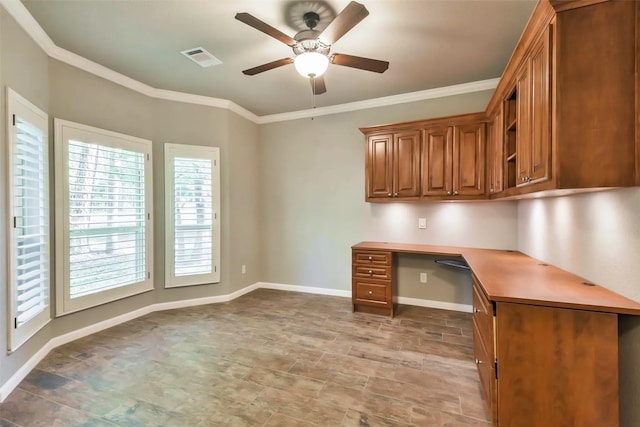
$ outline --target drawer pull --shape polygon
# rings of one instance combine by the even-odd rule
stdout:
[[[368,273],[369,275],[373,275],[373,271],[371,270],[369,270]]]
[[[370,289],[368,292],[369,295],[372,295],[373,293]]]
[[[479,313],[482,311],[480,309],[476,308],[474,308],[474,313]]]
[[[477,359],[475,359],[475,363],[478,365],[479,365],[485,362],[480,361],[482,360]]]
[[[372,261],[372,256],[369,256],[368,259],[370,261]]]

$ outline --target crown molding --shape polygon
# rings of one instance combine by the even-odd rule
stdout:
[[[292,120],[317,117],[327,115],[367,109],[394,105],[450,96],[468,93],[495,89],[500,79],[496,78],[485,80],[455,85],[403,94],[384,97],[318,108],[278,114],[259,116],[257,123],[261,124]]]
[[[20,0],[0,0],[0,3],[5,9],[48,56],[92,74],[142,94],[153,98],[226,109],[256,124],[263,124],[322,116],[360,110],[394,105],[486,90],[495,89],[499,81],[497,78],[396,95],[318,108],[270,115],[259,116],[229,100],[155,88],[117,72],[60,47],[55,44],[29,12]]]

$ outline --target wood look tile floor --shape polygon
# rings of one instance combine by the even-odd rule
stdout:
[[[260,289],[227,303],[156,312],[62,346],[51,352],[0,405],[0,426],[263,426],[270,427],[313,426],[490,426],[489,415],[486,411],[472,354],[472,322],[470,314],[400,305],[394,319],[351,312],[350,299],[290,292]]]

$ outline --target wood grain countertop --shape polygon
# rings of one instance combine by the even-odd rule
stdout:
[[[634,315],[640,315],[640,304],[603,287],[566,271],[516,251],[499,250],[444,246],[382,242],[362,242],[352,246],[352,249],[388,251],[398,253],[409,253],[463,257],[491,301],[521,303],[537,305]]]

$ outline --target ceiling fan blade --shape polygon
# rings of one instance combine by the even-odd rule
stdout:
[[[316,95],[318,95],[322,94],[326,92],[326,87],[323,75],[319,77],[310,79],[313,93]]]
[[[234,18],[268,35],[276,39],[289,46],[294,46],[297,42],[296,40],[277,29],[247,13],[237,13]]]
[[[254,67],[246,70],[242,70],[243,74],[252,76],[269,70],[293,63],[293,58],[284,58]]]
[[[389,62],[344,54],[337,53],[332,55],[330,59],[333,64],[339,65],[380,73],[385,72],[389,66]]]
[[[352,0],[322,32],[319,37],[322,41],[330,45],[334,44],[334,43],[366,17],[369,13],[365,6]]]

